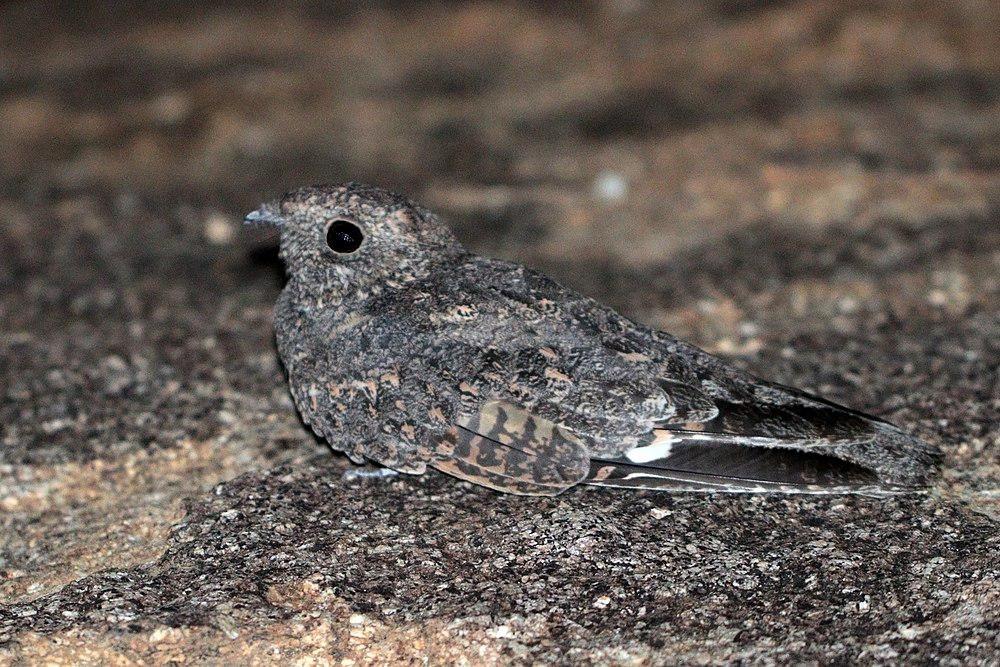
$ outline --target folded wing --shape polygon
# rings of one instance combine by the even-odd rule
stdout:
[[[553,423],[506,402],[492,401],[485,404],[478,414],[460,419],[448,432],[436,448],[437,460],[431,464],[443,472],[500,491],[522,495],[554,495],[582,481],[590,470],[589,456],[581,441],[571,433]]]

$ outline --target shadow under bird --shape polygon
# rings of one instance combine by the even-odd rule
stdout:
[[[880,493],[909,490],[924,485],[936,460],[934,448],[888,423],[798,390],[759,379],[665,333],[644,326],[521,265],[480,256],[466,250],[436,215],[399,195],[369,185],[351,184],[300,188],[246,216],[248,223],[276,225],[280,230],[280,253],[289,274],[275,311],[276,340],[297,407],[307,425],[355,462],[373,461],[400,472],[422,474],[428,466],[499,491],[552,496],[578,484],[685,491],[833,493]]]

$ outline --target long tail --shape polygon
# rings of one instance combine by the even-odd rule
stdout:
[[[604,486],[681,491],[883,494],[917,491],[924,485],[938,458],[935,448],[884,421],[784,386],[770,385],[788,397],[779,407],[718,402],[718,416],[700,424],[666,425],[653,431],[650,441],[618,458],[594,459],[585,483]]]
[[[719,436],[710,440],[703,434],[672,432],[659,438],[661,443],[669,437],[671,446],[668,454],[652,460],[632,461],[625,457],[617,459],[592,459],[591,472],[584,482],[593,485],[640,489],[701,492],[778,493],[805,493],[809,494],[840,493],[884,494],[911,491],[920,487],[881,483],[874,471],[831,456],[760,445],[756,438],[741,438],[737,436]]]

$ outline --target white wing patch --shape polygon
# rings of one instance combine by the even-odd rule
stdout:
[[[667,431],[656,430],[653,442],[647,445],[634,448],[626,452],[625,456],[629,461],[639,464],[646,463],[668,457],[671,452],[674,440],[673,435]]]

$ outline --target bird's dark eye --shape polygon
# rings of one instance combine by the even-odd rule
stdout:
[[[361,246],[364,236],[360,228],[355,224],[346,220],[337,220],[328,226],[326,238],[329,247],[334,251],[341,254],[347,254],[355,252]]]

